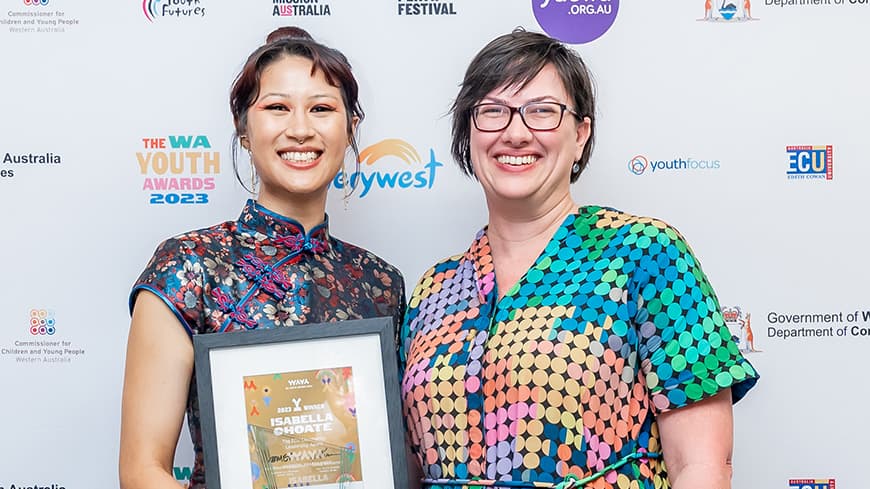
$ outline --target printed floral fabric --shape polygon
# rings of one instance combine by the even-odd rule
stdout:
[[[368,251],[329,236],[327,221],[306,232],[298,222],[271,212],[250,199],[238,219],[171,238],[160,244],[146,268],[134,285],[130,298],[131,311],[138,291],[148,290],[162,298],[191,335],[293,326],[300,324],[389,316],[400,326],[405,306],[403,278],[397,269]],[[194,378],[191,383],[187,414],[195,455],[190,488],[205,488],[197,395]]]
[[[699,264],[681,235],[663,222],[590,205],[567,217],[528,272],[499,300],[486,231],[481,230],[467,252],[441,261],[423,275],[412,295],[400,338],[403,407],[413,453],[422,461],[426,489],[487,487],[586,487],[598,489],[669,488],[655,415],[691,404],[731,387],[735,403],[757,382],[757,373],[740,353],[722,317],[718,301]]]

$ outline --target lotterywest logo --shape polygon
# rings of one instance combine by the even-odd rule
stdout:
[[[54,312],[46,309],[34,309],[36,308],[30,310],[30,335],[54,335],[56,331]]]
[[[359,198],[364,198],[375,189],[404,190],[416,189],[425,190],[431,189],[435,182],[438,168],[444,165],[436,159],[434,149],[429,149],[429,160],[425,163],[413,146],[400,139],[385,139],[364,149],[360,153],[361,169],[348,176],[341,170],[333,180],[332,186],[337,189],[343,189],[346,183],[356,190]],[[398,170],[395,166],[400,161]]]
[[[833,145],[827,145],[825,146],[787,146],[786,150],[788,165],[786,173],[789,180],[833,180]]]
[[[272,0],[272,16],[292,16],[296,17],[303,16],[327,16],[331,15],[331,10],[329,4],[320,0]]]
[[[628,168],[630,172],[636,175],[642,175],[649,170],[649,173],[662,172],[695,171],[710,171],[720,169],[721,165],[720,160],[716,159],[697,159],[692,157],[667,159],[651,159],[641,155],[636,155],[629,160],[628,164]]]
[[[757,18],[752,17],[751,10],[751,0],[722,0],[721,3],[717,0],[705,0],[704,5],[704,17],[699,19],[699,21],[714,22],[742,22],[758,20]]]
[[[17,154],[6,152],[3,157],[2,163],[5,167],[0,167],[0,178],[11,178],[15,176],[16,168],[11,168],[4,165],[57,165],[62,163],[62,159],[60,155],[51,152],[43,153],[21,153]]]
[[[581,44],[590,42],[604,35],[614,23],[619,9],[619,0],[531,0],[534,14],[537,21],[543,30],[551,36],[571,44]]]
[[[142,190],[148,192],[150,204],[205,204],[209,202],[209,192],[215,189],[214,175],[220,174],[220,152],[211,150],[212,146],[206,135],[170,135],[165,137],[146,137],[141,139],[145,151],[140,151],[136,153],[140,174],[144,176]]]
[[[836,489],[835,479],[789,479],[789,489]]]
[[[398,0],[397,7],[398,9],[397,14],[406,16],[429,15],[457,15],[453,2],[443,2],[427,0]]]
[[[157,19],[170,18],[180,18],[201,17],[205,17],[206,9],[202,4],[202,0],[142,0],[142,6],[143,12],[150,23]]]
[[[762,352],[755,345],[755,339],[751,324],[751,314],[745,311],[739,306],[722,306],[722,312],[723,318],[737,344],[740,351],[744,353],[755,352]]]

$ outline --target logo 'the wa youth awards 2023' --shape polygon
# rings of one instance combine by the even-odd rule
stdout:
[[[354,189],[359,198],[364,198],[376,189],[396,191],[403,190],[427,190],[432,189],[437,177],[437,169],[445,165],[437,160],[434,149],[429,149],[429,159],[425,163],[414,146],[401,139],[386,139],[367,147],[360,152],[360,169],[346,176],[343,169],[334,178],[331,187],[343,191],[345,184]],[[397,170],[395,163],[401,162]]]
[[[212,150],[212,145],[207,135],[186,135],[182,134],[159,137],[144,137],[140,140],[144,149],[136,153],[139,172],[144,177],[142,189],[148,195],[149,203],[153,205],[209,204],[211,190],[215,190],[215,176],[221,173],[221,163],[220,152]]]

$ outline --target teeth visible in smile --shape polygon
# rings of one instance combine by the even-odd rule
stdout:
[[[305,162],[310,162],[317,158],[317,152],[285,152],[284,153],[280,153],[280,157],[284,160],[290,161]]]
[[[509,165],[518,166],[528,165],[535,162],[538,157],[529,155],[527,156],[514,156],[502,155],[497,158],[497,161],[500,163]]]

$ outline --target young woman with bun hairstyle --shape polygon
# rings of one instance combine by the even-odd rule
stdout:
[[[200,418],[193,366],[192,335],[287,327],[299,324],[388,316],[400,325],[405,305],[403,277],[393,266],[366,250],[332,237],[325,212],[328,187],[350,155],[358,153],[354,132],[364,115],[358,101],[358,86],[347,60],[340,52],[316,42],[305,30],[292,27],[275,30],[250,56],[232,86],[230,104],[237,138],[233,143],[233,164],[240,182],[236,154],[240,145],[249,154],[253,170],[250,192],[257,198],[248,200],[237,219],[172,237],[160,244],[129,295],[132,318],[128,341],[122,406],[119,475],[122,489],[178,489],[178,483],[172,475],[174,455],[185,414],[193,443],[195,457],[189,488],[205,488]]]

